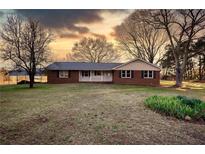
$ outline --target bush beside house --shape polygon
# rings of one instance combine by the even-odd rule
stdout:
[[[163,113],[169,116],[173,116],[179,119],[192,120],[190,119],[196,120],[203,119],[205,122],[205,102],[202,101],[198,99],[194,99],[188,98],[184,96],[164,97],[166,96],[151,96],[145,100],[145,105],[153,110],[158,112]]]

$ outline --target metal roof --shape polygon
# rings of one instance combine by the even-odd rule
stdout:
[[[111,70],[115,67],[120,65],[123,63],[97,63],[81,62],[55,62],[53,63],[49,65],[48,65],[46,69],[49,70]]]
[[[15,69],[17,70],[12,70],[8,72],[9,76],[28,76],[27,70],[26,72],[24,69]],[[35,77],[36,76],[44,75],[45,73],[44,74],[44,69],[41,69],[37,68],[36,71]]]

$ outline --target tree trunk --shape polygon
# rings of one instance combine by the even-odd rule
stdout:
[[[182,85],[183,75],[181,69],[179,65],[176,65],[176,82],[175,87],[181,87]]]
[[[182,75],[178,70],[177,68],[176,70],[176,82],[175,87],[181,87],[182,85]]]
[[[29,88],[33,88],[34,82],[34,74],[32,72],[29,76],[30,80],[29,84]]]
[[[182,83],[184,75],[185,70],[187,65],[187,54],[185,54],[189,51],[186,49],[185,49],[184,53],[185,52],[183,56],[183,61],[181,65],[180,64],[179,59],[177,59],[176,64],[176,87],[182,87]]]
[[[202,80],[202,60],[200,55],[199,57],[199,71],[198,69],[199,76],[199,80]]]
[[[202,70],[202,80],[205,80],[205,55],[204,53],[202,60],[202,65],[203,63]]]

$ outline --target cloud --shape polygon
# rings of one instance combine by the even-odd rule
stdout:
[[[113,37],[117,37],[117,35],[115,31],[114,31],[109,34],[109,35]]]
[[[83,26],[79,26],[80,23],[84,23],[88,24],[97,22],[101,22],[103,19],[100,15],[100,10],[15,10],[17,14],[27,18],[31,17],[40,20],[41,23],[45,26],[49,28],[58,29],[65,28],[71,31],[77,32],[80,33],[85,33],[89,32],[89,29],[87,27]]]
[[[115,38],[116,39],[120,38],[119,37],[119,36],[118,32],[122,30],[119,29],[123,28],[121,26],[122,24],[118,25],[117,24],[114,28],[113,26],[113,31],[109,34],[110,36]]]
[[[80,37],[78,34],[70,33],[62,33],[58,35],[60,36],[58,37],[63,38],[72,39],[76,39]]]
[[[58,36],[61,38],[73,39],[82,38],[83,35],[75,34],[77,33],[64,32],[60,32],[59,31]],[[97,38],[106,38],[106,36],[102,34],[92,33],[88,33],[89,35]]]
[[[90,34],[93,36],[99,38],[106,38],[106,36],[102,34],[92,33]]]
[[[23,9],[19,10],[15,10],[15,12],[19,15],[24,17],[29,18],[29,17],[38,19],[43,25],[49,28],[57,29],[66,28],[71,31],[73,31],[81,33],[88,33],[89,31],[89,29],[87,27],[83,26],[78,26],[82,23],[86,24],[90,24],[98,22],[102,22],[104,20],[102,16],[101,17],[101,13],[105,12],[114,13],[118,13],[116,14],[123,13],[129,11],[129,10],[114,9],[98,10],[92,10],[80,9],[82,10],[76,9],[66,9],[68,10],[62,9],[38,9],[28,10]]]
[[[34,18],[39,20],[42,25],[52,30],[53,33],[57,35],[57,37],[62,38],[71,38],[69,39],[80,38],[82,35],[85,36],[87,35],[97,37],[106,38],[106,36],[102,34],[93,33],[93,30],[90,30],[89,24],[91,25],[94,23],[103,23],[103,20],[106,20],[103,14],[104,13],[108,13],[115,14],[119,17],[121,13],[127,13],[131,10],[111,9],[107,9],[95,10],[97,9],[92,10],[80,9],[82,10],[76,9],[75,10],[69,9],[65,10],[65,9],[34,9],[30,9],[24,10],[26,9],[23,9],[19,10],[0,10],[0,23],[4,23],[6,19],[5,16],[11,14],[20,16],[24,18]]]

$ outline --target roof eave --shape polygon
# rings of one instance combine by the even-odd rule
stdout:
[[[147,63],[147,64],[159,69],[161,72],[161,68],[154,64],[148,62],[144,60],[137,58],[133,60],[132,60],[120,65],[113,68],[113,70],[117,69],[118,68],[126,65],[133,62],[138,60],[143,62]]]

